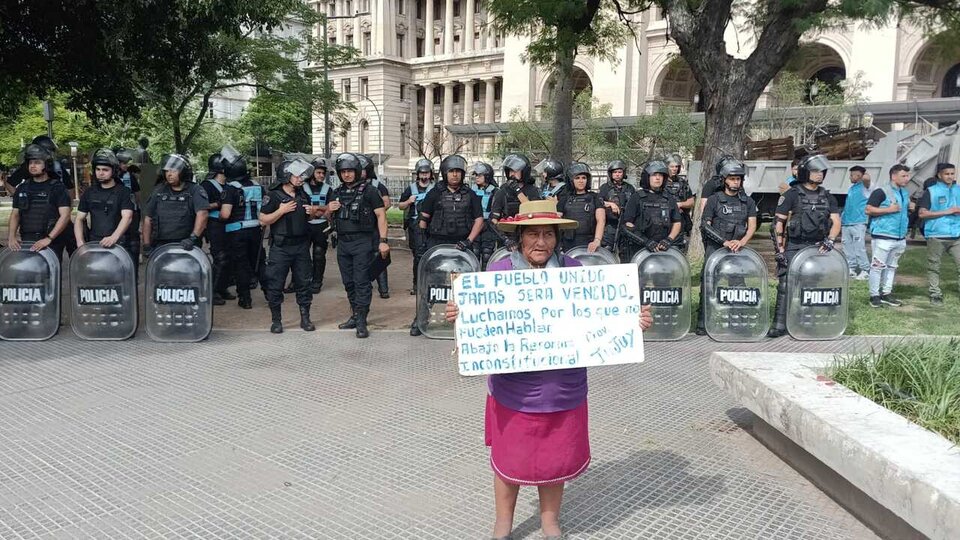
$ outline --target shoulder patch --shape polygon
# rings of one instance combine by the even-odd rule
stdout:
[[[268,194],[264,194],[262,200],[263,205],[265,205],[269,203],[270,201],[270,195]]]
[[[785,196],[781,195],[779,199],[778,198],[777,206],[778,206],[782,205],[785,201]]]

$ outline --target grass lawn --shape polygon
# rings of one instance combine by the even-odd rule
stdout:
[[[880,352],[838,358],[829,374],[833,379],[854,391],[930,430],[939,433],[956,444],[960,444],[960,341],[952,339],[927,342],[908,342],[886,347]]]
[[[387,210],[387,214],[388,224],[397,226],[402,225],[404,217],[403,216],[404,212],[396,207],[392,207]]]

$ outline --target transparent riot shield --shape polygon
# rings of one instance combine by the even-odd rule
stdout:
[[[137,331],[137,294],[134,263],[127,250],[119,246],[104,248],[97,242],[90,242],[79,247],[70,259],[71,325],[76,335],[84,340],[121,340],[129,338]]]
[[[577,260],[584,266],[594,266],[616,264],[619,262],[614,254],[605,248],[601,247],[594,252],[589,252],[585,246],[578,246],[565,253],[567,256]]]
[[[788,296],[786,325],[788,333],[797,340],[826,340],[835,339],[843,335],[848,323],[848,271],[844,256],[836,249],[821,255],[817,246],[811,246],[800,251],[793,259],[788,269]]]
[[[418,272],[417,324],[423,335],[433,339],[454,339],[454,325],[445,321],[445,308],[451,294],[451,275],[480,271],[480,262],[472,252],[458,250],[454,245],[440,244],[427,251],[421,259]]]
[[[717,250],[708,258],[704,269],[705,327],[708,335],[717,342],[747,342],[758,341],[764,337],[769,327],[769,317],[768,273],[765,262],[758,253],[748,248],[741,249],[737,254],[724,247]]]
[[[44,249],[37,252],[30,251],[31,243],[23,243],[20,250],[15,251],[5,248],[0,252],[0,339],[7,340],[37,341],[49,339],[57,333],[60,323],[60,284],[61,268],[55,253],[49,249]]]
[[[690,272],[689,264],[681,252],[673,248],[660,252],[639,251],[630,261],[638,266],[642,305],[652,305],[653,325],[643,332],[643,340],[648,341],[671,341],[681,339],[689,330],[691,321]]]
[[[487,265],[493,264],[493,263],[498,261],[509,257],[512,252],[506,247],[501,247],[495,250],[488,261]]]
[[[206,339],[212,328],[212,269],[208,256],[199,249],[184,250],[177,244],[168,244],[154,250],[146,268],[145,295],[145,330],[152,340],[163,342],[194,342]]]

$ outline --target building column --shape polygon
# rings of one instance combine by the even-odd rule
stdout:
[[[494,94],[495,78],[484,79],[485,85],[484,123],[491,123],[495,122],[494,115]]]
[[[423,133],[424,147],[430,149],[430,145],[433,141],[434,125],[434,84],[429,83],[424,85],[424,122]]]
[[[461,38],[464,45],[464,51],[467,52],[473,51],[474,47],[474,20],[475,0],[466,0],[466,12],[464,18],[464,34]]]
[[[425,42],[425,48],[424,50],[425,56],[432,56],[435,54],[434,45],[434,27],[433,23],[434,17],[434,4],[433,0],[425,0],[426,5],[425,22],[424,26],[425,32],[424,38]]]
[[[454,0],[446,0],[444,16],[444,54],[452,54],[454,45],[454,19],[453,15],[454,11]]]
[[[405,58],[412,59],[417,57],[416,41],[417,39],[417,31],[416,6],[414,0],[405,0],[408,2],[407,7],[408,29],[406,35],[406,43],[407,49]]]
[[[450,133],[446,132],[446,127],[453,125],[454,101],[454,92],[455,82],[447,82],[443,84],[444,89],[442,119],[442,128],[441,132],[443,137],[443,151],[448,154],[452,152],[454,147],[453,141],[453,137]]]
[[[370,0],[371,4],[371,13],[370,15],[372,24],[371,31],[371,55],[381,54],[385,54],[384,35],[389,28],[386,24],[385,0]]]
[[[474,90],[474,80],[468,80],[464,82],[463,103],[463,119],[462,124],[473,124],[473,112]]]
[[[418,141],[419,126],[418,109],[417,101],[418,91],[417,85],[407,85],[407,94],[410,98],[408,133],[409,141],[403,141],[403,144],[408,145],[407,147],[410,148],[411,141],[415,142]]]

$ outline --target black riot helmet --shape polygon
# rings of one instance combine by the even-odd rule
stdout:
[[[547,181],[558,180],[564,180],[564,168],[561,162],[551,157],[547,157],[537,165],[536,169],[539,173],[544,174]]]
[[[180,154],[169,154],[162,157],[160,170],[161,174],[160,182],[166,182],[164,173],[167,171],[178,171],[180,174],[180,179],[181,183],[193,182],[193,169],[188,159],[184,156]]]
[[[285,183],[287,179],[286,172],[286,167],[293,161],[288,159],[283,161],[276,167],[275,176],[275,182],[281,184]]]
[[[738,161],[734,156],[727,154],[720,156],[715,166],[715,175],[719,176],[724,165],[728,162],[734,161]]]
[[[53,164],[53,156],[47,149],[40,145],[32,142],[31,144],[27,145],[23,153],[23,164],[25,169],[29,165],[29,161],[34,160],[40,160],[44,161],[47,170],[52,172]]]
[[[116,157],[120,163],[130,163],[133,159],[131,152],[127,149],[123,148],[119,148],[116,152]]]
[[[650,181],[650,177],[654,174],[659,174],[663,175],[664,184],[661,184],[657,191],[662,190],[669,174],[669,170],[665,162],[659,160],[655,160],[646,164],[643,170],[640,183],[642,188],[648,190],[653,190]]]
[[[618,159],[610,162],[607,167],[607,174],[608,180],[613,180],[613,172],[618,169],[623,171],[623,180],[627,180],[627,164],[622,160]]]
[[[357,155],[350,153],[342,153],[336,157],[335,167],[338,178],[343,181],[341,174],[342,171],[347,170],[355,170],[355,175],[354,182],[360,181],[362,168]]]
[[[682,171],[683,163],[682,157],[678,154],[674,153],[675,154],[671,154],[667,160],[667,166],[673,165],[677,165],[678,169],[677,172],[678,176]]]
[[[494,174],[494,170],[492,166],[485,162],[478,162],[473,165],[471,172],[474,175],[484,175],[486,184],[490,185],[497,186],[497,182],[493,178]]]
[[[453,170],[461,170],[461,182],[465,182],[466,178],[467,164],[465,159],[461,156],[457,155],[449,155],[442,160],[440,164],[440,174],[442,182],[447,182],[448,178],[448,173]]]
[[[366,173],[366,181],[371,181],[377,178],[375,168],[372,160],[367,155],[361,154],[356,154],[359,161],[361,170]]]
[[[230,145],[226,145],[219,151],[220,156],[221,154],[223,171],[228,180],[232,181],[245,179],[248,178],[248,170],[246,160],[243,155]]]
[[[322,157],[316,157],[311,161],[311,165],[313,166],[315,170],[323,170],[325,174],[328,169],[327,160]],[[326,174],[323,175],[326,176]]]
[[[55,142],[49,136],[45,135],[37,135],[31,142],[35,144],[39,145],[45,149],[50,153],[51,157],[56,157],[58,150],[58,148]]]
[[[572,187],[573,187],[573,182],[576,176],[582,174],[587,176],[586,190],[588,191],[592,189],[592,173],[588,164],[581,162],[573,162],[566,168],[566,175]]]
[[[830,166],[829,162],[825,156],[821,154],[809,155],[801,159],[798,165],[797,179],[801,183],[813,182],[818,184],[822,183],[825,179]],[[823,178],[817,181],[811,180],[810,173],[816,171],[823,171]]]
[[[223,159],[219,152],[213,154],[209,156],[207,164],[208,173],[213,174],[222,174],[226,171],[224,171]]]
[[[97,166],[106,166],[111,167],[114,175],[117,175],[119,170],[119,162],[113,151],[108,148],[100,148],[93,153],[90,159],[91,167],[95,170]]]
[[[435,176],[433,165],[432,161],[426,158],[421,158],[415,163],[414,171],[417,176],[422,172],[429,172],[431,176],[431,180],[433,180]]]
[[[524,154],[509,154],[504,159],[502,163],[502,168],[505,179],[510,179],[509,172],[513,170],[521,172],[521,181],[525,184],[533,184],[534,180],[531,174],[531,165],[529,160]]]
[[[738,190],[742,189],[743,185],[743,180],[745,180],[747,171],[743,163],[737,160],[727,160],[721,170],[720,169],[719,175],[723,182],[724,186],[726,186],[726,180],[730,177],[739,177],[741,180],[740,186],[738,186]]]

